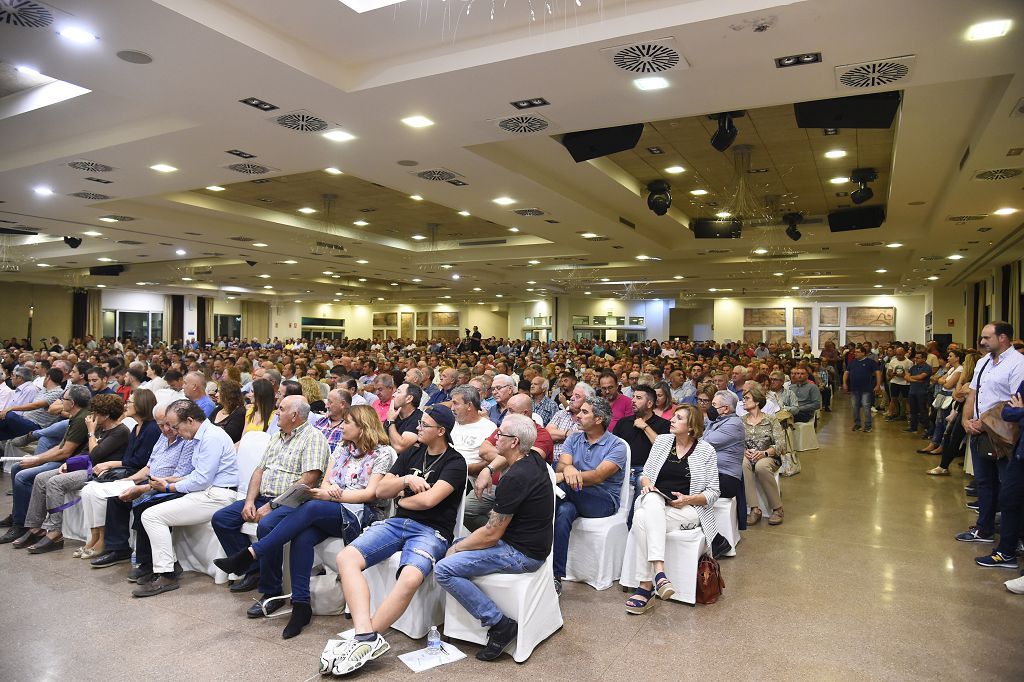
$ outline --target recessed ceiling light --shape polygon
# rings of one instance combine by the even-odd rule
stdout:
[[[530,280],[525,283],[529,284],[533,285],[538,283],[537,282],[533,280]]]
[[[401,119],[402,123],[410,127],[416,128],[420,128],[432,126],[434,122],[428,118],[421,115],[414,115]]]
[[[731,213],[727,211],[721,211],[715,214],[717,218],[723,219],[731,217]]]
[[[391,281],[390,286],[399,286],[399,283],[397,282],[392,282]]]
[[[873,285],[873,288],[881,288],[884,286],[881,284],[877,284]]]
[[[711,288],[709,288],[708,291],[713,293],[718,291],[718,289],[713,287]]]
[[[599,236],[595,233],[589,232],[585,232],[580,235],[580,237],[586,239],[592,239]]]
[[[357,259],[356,262],[358,264],[364,264],[364,265],[369,263],[369,261],[365,259]]]
[[[101,217],[97,220],[110,223],[115,223],[119,221],[115,218],[109,217]]]
[[[101,284],[96,284],[97,288],[107,288],[107,285]]]
[[[503,196],[493,199],[492,202],[504,206],[510,205],[517,202],[516,200],[506,196]]]
[[[442,297],[446,299],[451,299],[451,296],[450,295],[446,295]]]
[[[799,290],[799,286],[791,286],[790,289],[793,290]]]
[[[50,187],[44,186],[36,186],[33,190],[37,195],[42,196],[49,196],[54,194],[54,191]]]
[[[643,78],[634,79],[633,83],[636,88],[642,91],[660,90],[668,87],[669,83],[668,80],[662,77],[647,77]]]
[[[764,255],[768,253],[768,250],[764,248],[758,248],[753,250],[753,253],[759,255]]]
[[[386,300],[382,297],[376,297],[378,298],[375,300],[382,301]]]
[[[664,169],[666,173],[673,174],[679,174],[685,171],[684,167],[678,165],[674,165]]]
[[[251,245],[255,247],[265,247],[269,245],[267,243],[259,242],[253,242]]]
[[[339,142],[349,141],[356,138],[355,136],[343,130],[333,130],[324,133],[321,135],[325,138],[332,141]]]
[[[365,282],[368,280],[365,278],[359,278],[358,281],[361,282]]]
[[[260,278],[267,279],[271,277],[271,275],[269,274],[264,273],[257,276]]]
[[[450,264],[442,264],[441,267],[442,268],[447,270],[453,268],[454,266]]]
[[[102,233],[97,231],[86,231],[82,233],[82,234],[86,236],[95,237],[102,236]]]
[[[824,155],[826,158],[833,159],[843,158],[847,156],[847,151],[843,150],[836,149],[827,151]]]
[[[299,299],[297,299],[292,302],[296,303],[302,303],[303,301]]]
[[[410,199],[414,200],[415,201],[422,201],[423,197],[421,195],[417,195],[413,194],[415,195],[410,195]]]
[[[16,70],[20,73],[31,76],[38,77],[43,75],[39,71],[31,67],[26,66],[22,65],[23,66],[17,66]]]
[[[931,281],[935,281],[939,279],[939,277],[934,275],[927,277],[927,280]]]
[[[1003,36],[1008,33],[1012,25],[1012,21],[1008,20],[994,20],[992,21],[982,22],[971,25],[966,34],[966,40],[973,41],[984,40]]]
[[[45,268],[52,267],[50,264],[44,263],[37,263],[37,267]]]
[[[283,264],[293,265],[298,263],[298,261],[291,259],[286,260],[282,261]]]
[[[471,215],[468,211],[462,210],[458,212],[458,214],[464,217],[468,217]]]
[[[187,254],[186,250],[182,249],[178,249],[175,251],[176,255],[182,256]]]
[[[415,283],[419,283],[422,282],[422,279],[420,278],[412,278],[411,281]]]
[[[883,274],[887,272],[887,269],[881,268],[880,269],[876,269],[875,272],[879,274]]]
[[[332,298],[333,302],[338,302],[342,299],[336,298],[334,298],[333,300]]]
[[[113,262],[114,259],[107,257],[98,257],[97,260],[101,262]]]
[[[322,271],[323,276],[324,275],[329,275],[327,276],[334,274],[333,271]]]
[[[684,276],[680,275],[677,275],[673,277],[673,279],[678,280],[684,279]]]
[[[413,235],[412,235],[411,239],[419,241],[427,239],[427,237],[423,235],[417,234]]]
[[[850,178],[838,176],[830,179],[830,183],[838,185],[848,183]]]
[[[87,44],[97,40],[97,36],[94,35],[83,29],[76,27],[67,27],[59,31],[58,30],[58,35],[73,42],[81,44]]]
[[[592,292],[590,291],[584,291],[584,294],[587,295],[591,295]]]
[[[993,212],[994,215],[998,215],[1002,216],[1007,215],[1011,215],[1019,211],[1017,210],[1019,209],[1006,207],[1007,208],[1001,208],[994,211]]]
[[[167,164],[159,163],[149,167],[150,169],[158,172],[167,173],[174,172],[178,170],[176,167]]]
[[[450,277],[454,280],[458,280],[460,279],[460,275],[457,273],[453,273]]]
[[[528,264],[533,265],[541,264],[539,260],[530,260],[529,259]]]
[[[182,277],[181,280],[184,281],[193,281],[193,278],[189,277]]]
[[[604,277],[599,279],[601,280],[599,281],[606,282],[610,281],[609,278],[605,277]]]
[[[136,285],[141,286],[145,286],[149,283],[148,282],[142,281],[138,282],[136,282]]]
[[[479,292],[483,290],[479,287],[474,287],[472,290],[476,292]]]
[[[513,233],[517,233],[520,231],[518,227],[510,227],[508,230],[508,231]]]
[[[352,223],[356,226],[360,226],[361,227],[369,225],[370,224],[366,221],[360,219],[360,220],[355,221]]]
[[[266,289],[273,289],[273,286],[271,285],[264,285],[263,288]]]
[[[887,243],[886,246],[888,248],[899,248],[903,246],[903,244],[898,242]]]
[[[965,257],[961,254],[953,254],[947,257],[950,260],[960,260],[964,258]]]
[[[340,175],[344,173],[339,169],[335,167],[329,167],[324,169],[325,172],[329,174],[336,175]]]
[[[773,276],[780,277],[784,276],[785,273],[781,272],[775,272],[774,271]]]
[[[304,207],[297,209],[299,213],[307,214],[311,214],[316,212],[316,209],[314,209],[310,207]]]
[[[204,189],[215,192],[225,191],[226,189],[225,187],[216,185],[210,185],[212,186],[208,186]]]
[[[690,191],[690,194],[696,196],[703,196],[709,193],[708,192],[708,191],[703,189],[696,189]]]
[[[635,256],[637,260],[646,261],[657,261],[662,259],[652,256],[642,255]]]

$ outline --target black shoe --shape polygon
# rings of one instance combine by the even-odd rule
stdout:
[[[558,577],[554,577],[554,585],[556,596],[560,598],[562,595],[562,579]]]
[[[488,631],[488,640],[486,646],[476,653],[476,659],[483,661],[493,661],[500,657],[511,645],[516,639],[518,632],[518,623],[506,616]]]
[[[231,593],[240,593],[254,590],[258,587],[259,579],[259,573],[254,573],[250,574],[246,574],[242,580],[237,581],[229,587]]]
[[[979,510],[980,505],[978,501],[974,501],[972,502],[968,502],[965,506],[969,509],[974,510],[972,511],[978,512]]]
[[[856,424],[852,427],[852,431],[857,432],[855,431],[860,431],[862,427],[858,424]]]
[[[4,527],[9,528],[13,526],[13,519],[12,515],[9,515],[0,521],[0,527]]]
[[[40,554],[60,550],[64,548],[64,537],[57,540],[52,540],[45,534],[27,549],[29,554]]]
[[[260,618],[268,616],[281,608],[284,604],[286,599],[275,598],[281,596],[277,594],[264,594],[261,599],[255,600],[254,604],[247,609],[246,614],[249,618]]]
[[[873,428],[870,426],[866,427],[863,430],[864,433],[868,433],[872,432]]]
[[[292,610],[289,621],[282,634],[283,639],[289,639],[294,637],[301,633],[304,627],[310,623],[312,614],[311,606],[309,603],[292,601]]]
[[[214,564],[219,568],[229,574],[233,574],[240,575],[245,574],[256,560],[252,555],[247,548],[229,557],[214,559]]]
[[[11,543],[20,538],[25,534],[26,530],[25,528],[19,525],[12,525],[9,531],[0,538],[0,544],[4,544]]]
[[[29,547],[35,544],[45,537],[45,532],[41,533],[34,533],[31,531],[26,531],[21,537],[11,543],[11,546],[16,549],[20,549]]]
[[[112,550],[106,552],[91,560],[90,564],[92,568],[100,568],[112,566],[121,563],[131,562],[131,550]]]
[[[723,556],[732,549],[732,547],[728,540],[721,534],[717,534],[712,542],[711,551],[713,558],[717,559]]]
[[[977,488],[973,484],[965,486],[965,495],[972,497],[977,497]]]
[[[127,577],[127,581],[139,584],[144,584],[152,579],[154,575],[153,573],[152,566],[144,566],[140,565],[132,568]]]

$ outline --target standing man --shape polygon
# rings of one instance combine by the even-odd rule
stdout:
[[[909,383],[907,375],[913,363],[906,356],[905,348],[898,344],[895,348],[895,357],[890,359],[886,367],[886,375],[889,382],[890,404],[886,421],[894,421],[905,418],[907,414],[907,401],[909,390]]]
[[[619,421],[633,415],[633,406],[630,399],[621,394],[617,377],[609,370],[605,370],[600,374],[599,385],[603,398],[608,402],[612,412],[611,419],[607,426],[607,430],[613,430]]]
[[[527,415],[509,414],[503,422],[496,443],[497,452],[509,464],[495,493],[495,502],[486,525],[454,543],[435,569],[437,582],[489,631],[487,645],[476,653],[477,660],[493,661],[506,651],[518,635],[518,623],[503,613],[486,594],[470,580],[474,577],[499,573],[519,574],[536,571],[542,566],[552,548],[552,521],[554,496],[547,465],[531,448],[536,437],[536,425]]]
[[[873,427],[871,408],[874,402],[874,395],[881,393],[881,369],[873,356],[868,357],[863,347],[857,345],[853,351],[853,360],[848,363],[843,378],[843,390],[851,394],[854,425],[851,430],[856,431],[861,430],[861,409],[864,409],[864,433],[871,432]]]
[[[653,410],[657,397],[656,391],[651,386],[641,385],[636,388],[632,399],[633,417],[620,420],[613,429],[613,434],[624,440],[630,447],[630,476],[634,500],[639,496],[641,489],[639,480],[655,439],[659,435],[668,433],[670,425],[669,421],[655,414]],[[633,515],[633,508],[631,504],[628,523],[631,527]]]
[[[914,363],[906,375],[909,383],[908,392],[908,400],[910,408],[910,424],[906,431],[916,433],[919,425],[927,429],[927,423],[930,392],[930,385],[929,380],[932,370],[926,359],[926,352],[917,350],[914,355]]]

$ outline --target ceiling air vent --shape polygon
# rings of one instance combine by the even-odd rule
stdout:
[[[500,239],[493,239],[469,241],[458,242],[458,247],[467,247],[486,246],[507,244],[507,240],[502,238]]]
[[[910,79],[915,58],[912,54],[888,59],[837,66],[835,69],[837,88],[858,90],[886,86],[896,82],[902,82]]]
[[[252,237],[242,236],[235,236],[228,239],[239,242],[244,242],[246,243],[255,241]]]
[[[329,126],[326,120],[306,110],[300,110],[274,117],[272,120],[278,125],[288,129],[300,132],[320,132],[326,130]]]
[[[977,215],[956,215],[948,216],[947,219],[949,222],[962,223],[972,221],[977,221],[982,220],[987,216],[983,214],[979,214]]]
[[[127,222],[136,220],[136,218],[128,216],[122,215],[117,215],[114,214],[110,215],[101,216],[97,219],[107,222]]]
[[[52,11],[42,4],[28,0],[0,0],[0,23],[25,28],[41,28],[49,26],[54,22],[54,16]]]
[[[235,163],[223,167],[239,173],[253,175],[260,175],[271,172],[272,168],[261,165],[250,163]]]
[[[459,174],[446,168],[436,167],[412,173],[419,177],[417,178],[433,182],[447,182],[464,177]]]
[[[495,120],[497,127],[507,132],[517,134],[536,133],[544,130],[548,128],[550,124],[548,120],[541,116],[534,114],[524,114]]]
[[[939,261],[946,260],[946,257],[940,256],[927,256],[919,258],[921,259],[919,260],[925,262],[930,261]]]
[[[115,242],[124,245],[129,245],[133,246],[142,245],[143,242],[132,240],[120,240]]]
[[[70,194],[67,196],[97,201],[113,199],[112,197],[104,194],[83,191]]]
[[[71,168],[82,171],[103,173],[115,170],[113,167],[103,164],[87,160],[77,160],[67,163],[66,165]]]
[[[975,172],[972,179],[982,181],[993,181],[1010,179],[1021,175],[1024,169],[1020,168],[1003,168],[999,169],[992,169]]]
[[[592,242],[599,242],[610,241],[610,238],[605,236],[596,236],[592,237],[585,237],[586,240]]]
[[[513,214],[514,213],[520,216],[529,217],[537,217],[542,216],[547,214],[544,211],[538,208],[523,208],[513,210]]]
[[[644,74],[662,72],[677,68],[688,68],[688,64],[676,48],[674,38],[668,37],[634,44],[623,45],[602,49],[601,52],[607,54],[615,67],[628,72]]]

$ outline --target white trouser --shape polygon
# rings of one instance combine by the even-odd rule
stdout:
[[[652,581],[655,574],[652,562],[665,560],[666,532],[699,527],[699,517],[696,507],[687,506],[677,509],[667,505],[665,499],[653,492],[642,496],[638,502],[634,513],[632,530],[636,559],[634,563],[636,570],[634,579],[638,582]]]
[[[133,487],[134,483],[126,478],[115,482],[102,483],[94,481],[87,483],[80,493],[81,497],[81,505],[84,517],[85,527],[89,529],[104,527],[107,498],[119,496],[123,492]]]
[[[144,511],[141,520],[150,541],[152,552],[154,573],[169,573],[173,571],[174,563],[176,559],[172,542],[171,527],[176,527],[209,523],[215,512],[236,500],[236,492],[225,488],[212,487],[206,490],[189,493],[182,497],[158,504]]]

